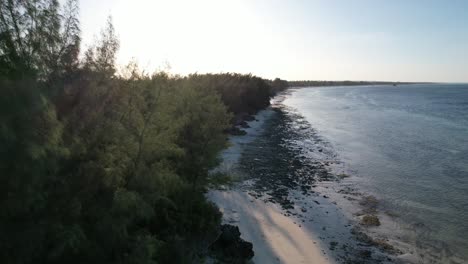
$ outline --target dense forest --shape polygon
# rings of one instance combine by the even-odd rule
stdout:
[[[191,263],[217,234],[221,217],[217,208],[205,199],[208,171],[217,164],[219,151],[225,147],[227,136],[225,132],[231,125],[235,116],[244,113],[253,114],[268,105],[272,95],[286,87],[287,83],[278,79],[270,81],[250,75],[232,74],[197,74],[186,76],[174,76],[164,72],[144,73],[134,62],[119,70],[115,62],[119,44],[110,18],[95,44],[84,51],[80,49],[80,26],[78,1],[69,0],[62,7],[57,0],[0,0],[0,208],[0,263]]]

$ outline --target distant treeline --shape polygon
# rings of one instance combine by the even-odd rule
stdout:
[[[290,87],[304,87],[325,86],[348,86],[369,85],[390,85],[411,84],[407,82],[395,82],[373,81],[320,81],[306,80],[302,80],[300,81],[288,81],[289,88]]]
[[[200,84],[204,89],[213,90],[220,94],[222,100],[227,107],[229,111],[235,115],[243,113],[253,114],[266,107],[270,104],[270,98],[280,91],[284,90],[288,87],[287,82],[278,78],[272,81],[263,79],[255,76],[232,73],[228,73],[224,74],[196,74],[190,75],[186,78]]]
[[[285,82],[280,80],[268,81],[251,75],[229,74],[196,74],[184,77],[170,75],[164,72],[142,73],[136,64],[130,64],[117,74],[115,58],[119,43],[110,20],[95,44],[82,53],[80,49],[80,27],[77,1],[69,0],[62,8],[56,0],[40,0],[30,1],[0,0],[0,247],[0,263],[191,263],[216,235],[220,221],[218,209],[204,198],[209,170],[218,163],[218,153],[226,144],[226,136],[223,132],[229,127],[234,115],[245,112],[251,114],[267,106],[270,98],[278,91],[286,88]]]

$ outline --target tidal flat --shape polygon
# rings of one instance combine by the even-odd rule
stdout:
[[[253,263],[264,263],[272,261],[279,263],[299,263],[305,261],[314,261],[318,263],[401,263],[409,261],[410,257],[383,236],[378,236],[368,231],[376,226],[374,222],[379,221],[378,202],[342,182],[351,176],[336,172],[341,162],[331,147],[311,126],[301,115],[284,105],[282,101],[289,94],[283,94],[274,99],[271,107],[260,114],[256,121],[251,121],[252,126],[246,130],[247,136],[232,136],[230,148],[224,151],[225,163],[220,166],[226,172],[232,173],[238,178],[235,184],[221,190],[212,190],[207,196],[218,205],[223,213],[223,222],[239,226],[243,238],[253,243],[255,255],[253,259]],[[364,215],[357,215],[358,211],[368,212]],[[281,251],[286,246],[290,249]]]

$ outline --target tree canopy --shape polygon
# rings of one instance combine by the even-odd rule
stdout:
[[[163,72],[145,74],[134,64],[129,64],[121,75],[117,75],[115,61],[119,43],[110,18],[97,43],[80,55],[80,32],[78,4],[76,0],[69,0],[62,6],[55,0],[0,0],[0,208],[0,262],[5,263],[169,263],[187,263],[194,260],[216,233],[220,222],[219,210],[204,198],[208,171],[216,165],[218,152],[226,146],[226,130],[229,126],[233,115],[242,112],[253,113],[267,106],[274,90],[268,81],[251,75],[231,74],[196,74],[184,77],[172,76]]]

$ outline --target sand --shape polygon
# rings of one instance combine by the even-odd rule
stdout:
[[[327,249],[319,240],[318,236],[308,228],[303,227],[297,218],[285,216],[283,211],[276,204],[268,203],[252,197],[242,189],[242,184],[226,190],[212,190],[207,194],[208,198],[218,206],[223,214],[223,222],[239,226],[242,238],[253,243],[255,256],[252,260],[253,263],[313,263],[335,263],[328,258]],[[250,143],[262,130],[263,123],[273,114],[273,110],[269,108],[258,113],[255,121],[248,122],[250,128],[246,128],[247,136],[230,136],[230,147],[222,152],[223,163],[215,170],[222,171],[232,171],[240,158],[243,146]]]
[[[216,203],[223,213],[224,222],[239,226],[242,238],[253,243],[255,255],[252,261],[255,263],[315,263],[319,264],[324,263],[334,263],[327,256],[319,245],[320,241],[313,233],[297,224],[294,219],[283,215],[282,211],[275,204],[267,203],[251,197],[246,193],[241,190],[230,190],[226,191],[211,191],[208,195],[209,199]]]

